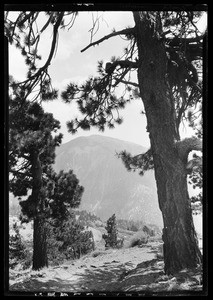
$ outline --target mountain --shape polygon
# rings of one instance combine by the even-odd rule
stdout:
[[[120,159],[116,157],[116,153],[122,150],[126,150],[134,155],[145,152],[147,149],[139,145],[113,138],[97,135],[92,135],[88,137],[79,137],[56,148],[56,158],[54,166],[55,171],[58,172],[61,170],[67,171],[71,168],[78,178],[81,184],[84,188],[84,192],[80,208],[92,212],[104,220],[108,219],[114,212],[117,218],[124,219],[144,220],[145,223],[152,223],[162,227],[162,216],[158,206],[156,184],[153,171],[146,172],[144,176],[140,176],[135,172],[128,172]]]

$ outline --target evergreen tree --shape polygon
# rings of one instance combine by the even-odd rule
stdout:
[[[39,31],[36,21],[40,14],[39,12],[21,12],[17,14],[17,18],[14,22],[9,20],[8,16],[9,12],[5,12],[5,34],[10,44],[14,44],[25,58],[25,62],[28,69],[26,80],[19,82],[9,75],[9,171],[11,174],[9,189],[16,196],[27,196],[31,190],[31,193],[25,201],[20,202],[22,210],[22,221],[28,221],[32,219],[34,224],[33,249],[33,268],[37,269],[48,265],[47,254],[47,245],[46,240],[47,236],[46,221],[50,218],[66,218],[68,215],[68,207],[78,207],[83,189],[78,183],[77,179],[71,171],[67,173],[62,172],[58,175],[53,172],[51,165],[54,161],[55,155],[55,147],[61,144],[62,134],[53,136],[60,127],[59,122],[53,118],[52,114],[44,113],[41,104],[44,101],[52,100],[56,99],[58,95],[57,90],[52,87],[51,79],[48,73],[48,69],[56,49],[56,42],[59,28],[64,26],[63,20],[64,12],[48,12],[44,13],[47,19]],[[52,26],[53,32],[50,53],[43,66],[37,68],[37,63],[42,59],[38,52],[39,39],[41,35],[48,26]],[[76,15],[76,13],[68,12],[67,15]]]
[[[15,98],[10,97],[9,122],[10,127],[9,154],[9,170],[13,177],[11,178],[9,187],[14,196],[27,196],[29,190],[31,193],[26,200],[20,202],[22,213],[21,220],[26,222],[33,220],[34,225],[33,246],[33,268],[38,269],[48,265],[46,240],[47,236],[46,227],[46,222],[49,218],[54,220],[65,219],[69,216],[69,207],[77,207],[80,203],[81,196],[83,192],[83,188],[79,184],[78,180],[71,170],[66,173],[62,171],[57,175],[53,170],[50,164],[53,164],[55,156],[55,147],[61,143],[62,134],[52,136],[52,132],[56,132],[60,127],[58,121],[53,118],[52,114],[44,113],[42,107],[37,103],[31,103],[25,100],[23,105],[17,95]]]
[[[105,241],[105,247],[107,248],[109,247],[116,248],[118,243],[117,234],[117,230],[116,217],[114,213],[107,221],[107,224],[105,228],[107,232],[107,234],[103,234],[103,237]]]

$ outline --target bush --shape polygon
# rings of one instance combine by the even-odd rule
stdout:
[[[129,242],[129,247],[133,247],[142,245],[147,244],[148,240],[148,236],[147,233],[144,232],[144,231],[140,231],[138,232],[132,236],[132,237]]]
[[[14,232],[9,234],[9,267],[13,269],[14,268],[19,264],[21,264],[22,268],[25,269],[30,267],[32,262],[32,255],[28,249],[27,248],[21,237],[17,223],[15,223],[14,222],[13,227]]]
[[[105,254],[103,251],[97,250],[93,252],[92,257],[95,257]]]
[[[65,259],[73,259],[80,258],[82,254],[86,254],[91,251],[94,250],[94,246],[93,235],[91,231],[85,231],[83,226],[81,225],[73,219],[74,220],[69,220],[62,223],[59,227],[55,228],[50,228],[49,232],[48,243],[48,255],[49,261],[53,263],[53,264],[57,264],[61,263]]]
[[[130,220],[118,219],[117,222],[117,226],[120,228],[131,231],[135,231],[135,232],[140,230],[143,227],[144,223],[143,221],[135,220]]]
[[[146,234],[147,232],[147,235],[152,236],[156,235],[155,234],[154,230],[149,226],[145,225],[144,225],[142,229]]]
[[[117,243],[117,248],[122,248],[124,244],[124,237],[120,238],[118,238]]]

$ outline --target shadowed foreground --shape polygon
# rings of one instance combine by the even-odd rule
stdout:
[[[191,270],[185,270],[176,275],[172,276],[164,275],[164,264],[162,258],[156,258],[157,246],[154,245],[141,248],[137,247],[129,249],[108,250],[101,252],[96,256],[90,254],[78,260],[69,262],[60,266],[47,268],[40,271],[36,271],[28,270],[19,274],[13,271],[10,273],[10,291],[19,291],[42,292],[52,291],[59,292],[112,292],[116,291],[123,292],[146,291],[150,292],[169,291],[180,291],[187,290],[202,291],[201,269]]]

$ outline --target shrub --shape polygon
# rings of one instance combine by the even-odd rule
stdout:
[[[130,223],[130,227],[129,225],[127,229],[131,231],[137,232],[139,230],[137,226],[136,225],[132,223],[131,225]]]
[[[92,257],[96,257],[104,254],[104,252],[99,250],[97,250],[93,252]]]
[[[73,259],[80,258],[82,254],[86,254],[91,251],[94,250],[94,246],[93,235],[91,231],[85,231],[83,226],[77,222],[73,219],[74,220],[69,220],[62,223],[59,227],[55,228],[50,228],[48,240],[48,256],[51,263],[57,264],[61,263],[65,259]]]
[[[117,243],[117,248],[122,248],[124,244],[124,237],[120,238],[118,238]]]
[[[144,231],[140,231],[138,232],[132,236],[132,237],[129,242],[129,247],[139,246],[145,244],[147,244],[148,240],[148,236]]]
[[[14,232],[9,234],[9,266],[10,268],[14,268],[19,264],[21,264],[23,269],[30,267],[32,260],[32,255],[28,249],[27,248],[21,237],[17,223],[15,223],[14,222],[13,227]]]
[[[156,235],[155,234],[154,230],[149,226],[145,225],[144,225],[142,229],[146,234],[147,232],[147,235],[152,236]]]

